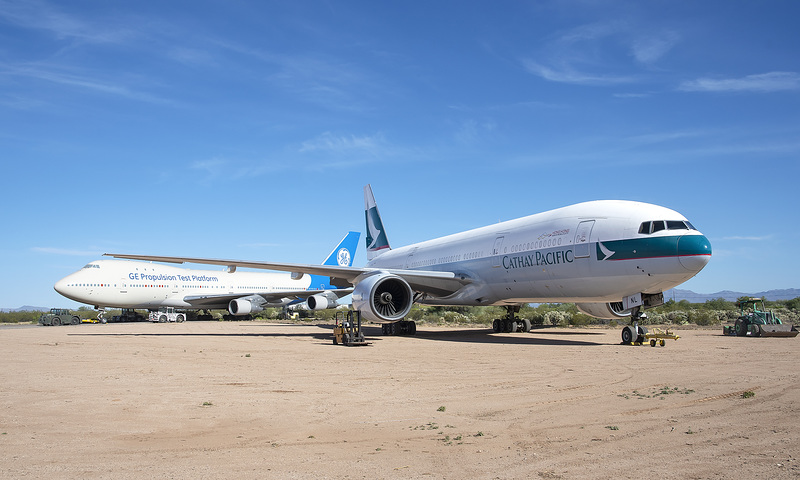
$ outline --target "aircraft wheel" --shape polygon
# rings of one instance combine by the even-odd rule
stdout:
[[[413,321],[409,321],[409,335],[415,335],[416,333],[416,323]]]
[[[622,342],[625,344],[629,344],[633,342],[633,338],[634,334],[633,331],[633,327],[628,326],[623,328],[621,336],[622,336]]]
[[[524,319],[523,322],[523,332],[527,333],[531,331],[531,324],[530,320],[526,319]]]
[[[644,327],[639,326],[638,329],[637,339],[637,343],[643,343],[646,339],[645,335],[648,333],[648,329]]]
[[[500,319],[494,319],[492,326],[493,332],[497,333],[501,332],[502,327],[502,323]]]

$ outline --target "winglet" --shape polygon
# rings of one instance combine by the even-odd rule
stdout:
[[[391,249],[386,235],[372,190],[369,184],[364,187],[365,219],[366,217],[366,237],[367,259],[370,261],[382,253]]]

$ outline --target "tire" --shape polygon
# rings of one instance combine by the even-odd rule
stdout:
[[[633,342],[633,328],[631,327],[624,327],[621,334],[622,338],[622,343],[627,344],[629,344]]]
[[[178,314],[176,318],[176,322],[181,323],[185,321],[185,316],[182,314]]]
[[[80,322],[80,318],[76,316],[73,316],[71,321],[72,325],[78,325]]]
[[[167,316],[165,315],[160,315],[158,319],[159,323],[166,323],[167,321]]]
[[[526,319],[524,319],[523,322],[523,330],[521,330],[525,333],[527,333],[531,331],[531,324],[530,320]]]
[[[648,333],[648,329],[644,327],[639,326],[638,329],[637,339],[637,343],[644,343],[646,339],[645,335]]]
[[[737,336],[746,336],[747,332],[747,327],[746,322],[740,319],[737,319],[734,326],[735,332]]]
[[[502,329],[502,323],[500,319],[495,319],[493,322],[492,328],[494,333],[500,333]]]
[[[52,320],[52,325],[55,326],[60,326],[61,324],[61,319],[58,317],[54,317]]]

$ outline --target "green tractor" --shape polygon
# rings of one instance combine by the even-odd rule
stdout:
[[[81,319],[77,315],[73,315],[70,311],[66,309],[52,308],[49,312],[41,315],[38,324],[48,326],[73,325],[77,325],[81,323]]]
[[[756,298],[750,298],[748,299],[742,299],[736,302],[736,306],[740,308],[740,315],[733,326],[723,326],[723,333],[726,335],[738,336],[765,337],[796,337],[799,331],[792,325],[783,323],[773,312],[766,310],[762,299]]]

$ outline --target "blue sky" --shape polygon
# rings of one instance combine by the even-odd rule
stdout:
[[[322,260],[347,230],[363,230],[363,185],[371,182],[392,244],[398,246],[587,200],[619,198],[660,204],[681,212],[712,241],[714,256],[704,271],[681,287],[704,293],[800,287],[798,184],[800,165],[800,3],[792,1],[639,1],[245,2],[61,2],[0,0],[0,151],[3,179],[0,248],[0,307],[75,305],[52,290],[56,281],[106,252],[176,255],[314,263]],[[366,262],[362,243],[355,264]]]

